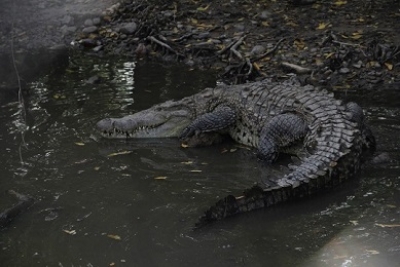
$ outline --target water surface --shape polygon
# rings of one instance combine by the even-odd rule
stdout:
[[[399,92],[395,88],[361,94],[339,94],[339,98],[356,99],[365,109],[378,142],[378,153],[388,153],[390,161],[379,164],[367,164],[359,177],[329,193],[301,201],[247,214],[218,223],[197,231],[192,230],[193,225],[204,210],[218,199],[230,193],[239,194],[244,189],[268,175],[278,175],[281,166],[270,168],[257,160],[253,151],[229,143],[209,148],[183,149],[175,139],[136,140],[130,141],[96,141],[91,138],[93,126],[99,119],[110,116],[123,116],[169,99],[177,99],[215,85],[215,72],[191,70],[184,66],[164,66],[150,63],[132,62],[125,59],[105,59],[77,56],[72,56],[69,64],[34,80],[24,96],[25,102],[23,108],[15,98],[1,99],[0,128],[0,187],[5,190],[12,189],[36,198],[36,204],[0,232],[0,261],[2,266],[19,267],[32,266],[396,266],[400,260],[400,200],[399,169],[400,125]],[[14,199],[2,192],[2,209],[9,206]]]

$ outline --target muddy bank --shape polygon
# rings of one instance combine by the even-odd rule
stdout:
[[[19,73],[22,84],[26,83],[39,74],[50,70],[56,65],[61,64],[68,59],[68,53],[69,45],[86,20],[99,21],[108,7],[112,6],[117,0],[33,0],[3,0],[0,4],[0,75],[4,77],[0,83],[0,93],[4,93],[5,90],[13,92],[18,85],[15,67]]]
[[[382,82],[397,83],[399,70],[400,50],[398,46],[400,39],[399,31],[400,9],[399,1],[264,1],[209,1],[201,0],[196,2],[188,1],[170,2],[171,1],[125,1],[113,6],[113,14],[104,16],[100,25],[86,27],[76,36],[76,42],[82,48],[91,53],[124,55],[141,60],[161,60],[171,62],[182,62],[190,67],[218,68],[221,78],[234,84],[267,76],[280,77],[292,72],[300,75],[305,82],[327,86],[337,90],[344,90],[375,87]]]

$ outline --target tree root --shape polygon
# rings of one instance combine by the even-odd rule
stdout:
[[[169,45],[164,42],[163,42],[159,40],[153,36],[148,36],[147,39],[151,41],[151,42],[156,44],[160,46],[164,49],[171,52],[177,56],[179,58],[184,58],[184,55],[180,53],[175,50]]]
[[[246,36],[242,36],[239,40],[233,42],[226,47],[222,50],[217,53],[221,55],[229,50],[238,58],[243,62],[237,63],[239,64],[231,65],[227,66],[225,71],[220,77],[230,81],[234,77],[234,84],[241,83],[246,81],[251,80],[257,77],[263,76],[263,74],[259,72],[259,68],[256,64],[256,62],[266,57],[271,55],[276,52],[280,45],[285,39],[285,38],[280,39],[272,49],[268,51],[261,55],[254,58],[244,57],[242,55],[237,49],[243,42]]]

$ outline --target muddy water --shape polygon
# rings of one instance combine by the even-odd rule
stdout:
[[[357,99],[365,108],[378,141],[378,153],[388,153],[390,160],[379,164],[368,164],[359,177],[330,193],[302,201],[244,215],[193,232],[192,227],[203,210],[221,196],[231,193],[239,194],[244,188],[268,175],[277,175],[281,167],[270,168],[257,161],[252,151],[230,144],[198,149],[181,149],[176,139],[164,139],[141,141],[96,141],[91,138],[95,121],[107,116],[122,116],[172,98],[179,98],[215,84],[215,73],[189,70],[185,67],[165,67],[160,65],[131,62],[121,59],[102,59],[73,56],[68,65],[40,77],[30,84],[23,110],[14,96],[1,99],[0,128],[0,186],[3,190],[12,189],[36,198],[36,204],[0,233],[0,266],[20,267],[29,266],[396,266],[400,260],[400,192],[399,171],[400,123],[399,92],[394,88],[361,95],[340,94],[340,98]],[[2,192],[0,206],[2,210],[14,201],[11,197]]]

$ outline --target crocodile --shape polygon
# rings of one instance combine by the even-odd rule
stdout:
[[[105,138],[154,138],[177,137],[188,146],[210,145],[220,141],[223,136],[229,136],[238,143],[255,148],[259,158],[268,163],[274,162],[282,152],[297,155],[297,164],[290,164],[288,173],[274,179],[269,177],[263,178],[263,183],[254,185],[238,196],[230,195],[220,200],[209,208],[197,223],[197,227],[238,214],[309,196],[333,187],[354,176],[359,170],[367,154],[375,149],[375,139],[367,123],[361,107],[353,102],[346,103],[334,98],[333,94],[312,85],[301,85],[295,77],[279,82],[268,79],[251,83],[236,85],[220,85],[214,88],[208,88],[198,93],[176,101],[170,100],[147,109],[121,118],[106,118],[99,121],[96,126],[98,132]]]

